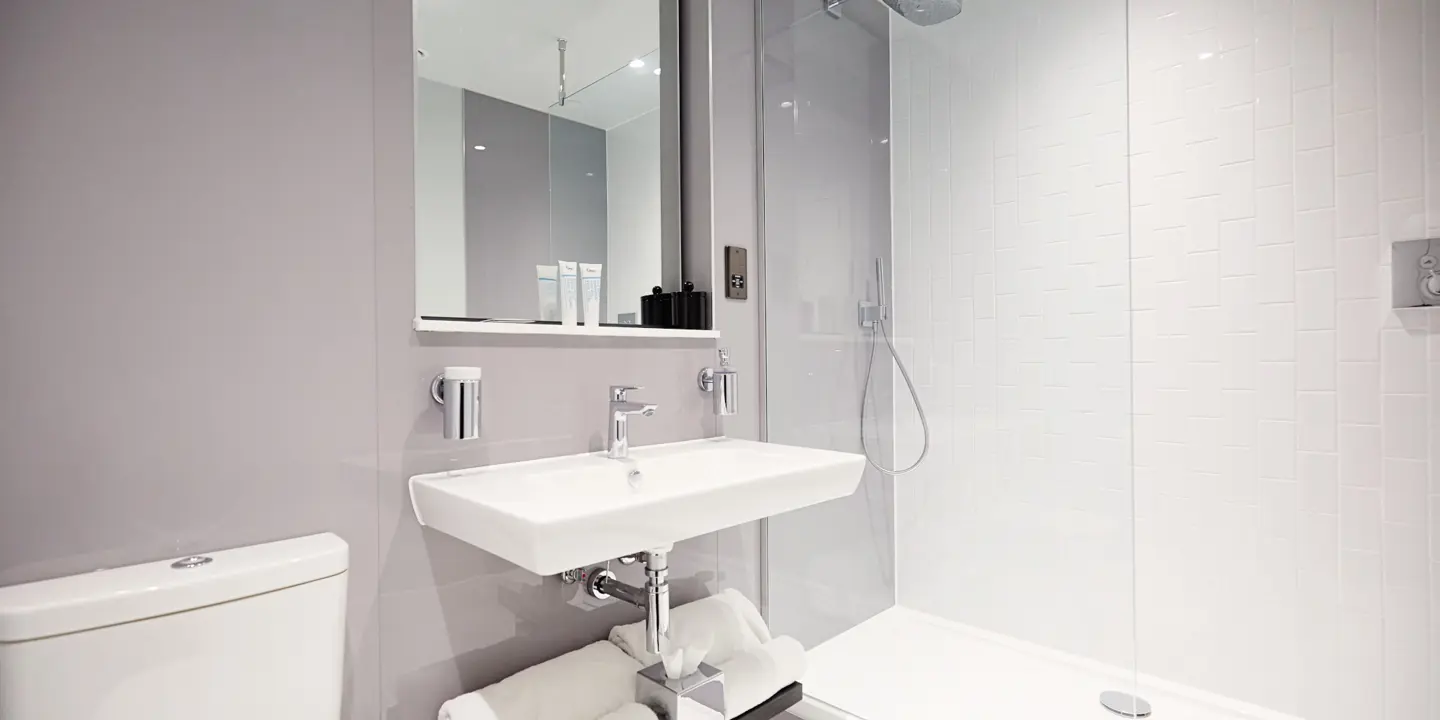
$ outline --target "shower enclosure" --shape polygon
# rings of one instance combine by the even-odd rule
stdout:
[[[1432,657],[1440,657],[1430,507],[1440,508],[1433,425],[1440,368],[1428,316],[1389,309],[1389,243],[1440,235],[1439,67],[1423,59],[1440,48],[1440,2],[1429,0],[964,0],[860,0],[757,0],[767,440],[878,455],[878,466],[904,469],[930,448],[916,471],[893,477],[871,466],[855,496],[768,521],[765,606],[775,632],[797,636],[811,651],[805,720],[1011,717],[1397,720],[1440,716]],[[863,323],[865,305],[886,300],[898,363]]]

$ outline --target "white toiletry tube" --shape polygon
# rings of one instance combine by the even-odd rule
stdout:
[[[558,265],[536,265],[536,271],[539,307],[539,319],[543,321],[555,321],[559,319],[558,298]]]
[[[559,274],[559,290],[560,320],[563,325],[576,325],[578,308],[577,265],[576,261],[566,261],[562,260],[558,262]]]
[[[601,289],[602,283],[602,264],[579,263],[581,286],[583,300],[584,324],[588,326],[599,326],[600,322]]]

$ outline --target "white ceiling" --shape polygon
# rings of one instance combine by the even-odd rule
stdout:
[[[660,79],[653,72],[659,65],[659,50],[640,58],[645,64],[637,68],[625,66],[568,97],[565,106],[551,106],[550,114],[602,129],[607,131],[658,108],[660,96]]]
[[[659,46],[659,0],[415,0],[416,46],[425,56],[416,60],[420,77],[477,92],[547,113],[558,97],[558,37],[567,39],[567,89],[572,95],[620,69],[626,71],[578,96],[584,107],[569,108],[562,116],[606,129],[637,116],[637,99],[647,95],[639,81],[645,81],[654,87],[654,98],[648,109],[658,106],[658,79],[653,74],[653,61],[640,70],[626,67],[632,59],[649,57]]]

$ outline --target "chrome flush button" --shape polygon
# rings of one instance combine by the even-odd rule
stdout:
[[[171,569],[189,569],[209,564],[214,560],[210,557],[204,556],[190,556],[177,560],[171,564]]]

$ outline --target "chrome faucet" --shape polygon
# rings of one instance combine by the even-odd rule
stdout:
[[[611,386],[609,408],[609,434],[607,446],[608,457],[614,459],[628,458],[628,419],[633,415],[652,416],[657,409],[656,405],[628,401],[626,395],[629,391],[644,389],[639,387],[629,386]]]

